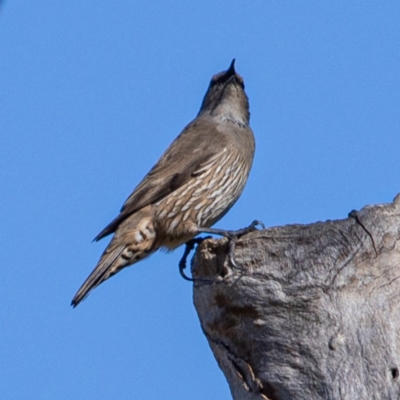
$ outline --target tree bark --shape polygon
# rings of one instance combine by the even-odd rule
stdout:
[[[253,232],[241,238],[236,245],[236,260],[244,271],[232,268],[228,259],[228,244],[226,239],[203,241],[199,246],[192,264],[192,275],[197,279],[194,284],[194,301],[204,333],[221,369],[225,375],[235,400],[266,399],[272,400],[327,399],[355,400],[360,399],[400,399],[400,208],[400,194],[393,203],[368,207],[350,213],[348,219],[305,225],[290,225]]]

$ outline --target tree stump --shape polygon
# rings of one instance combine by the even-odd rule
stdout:
[[[203,241],[198,248],[192,264],[192,274],[197,280],[194,284],[194,301],[204,333],[221,369],[225,375],[235,400],[257,399],[282,400],[340,399],[345,400],[400,399],[400,198],[398,194],[393,203],[368,207],[350,213],[348,219],[315,223],[308,225],[292,225],[257,231],[240,238],[236,247],[236,259],[243,271],[231,268],[227,254],[228,244],[226,239]]]

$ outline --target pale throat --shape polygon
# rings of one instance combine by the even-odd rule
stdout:
[[[235,102],[229,101],[231,102],[224,102],[219,105],[214,112],[213,115],[214,118],[222,122],[229,122],[234,123],[240,126],[248,126],[248,115],[245,109],[241,106],[239,102]]]

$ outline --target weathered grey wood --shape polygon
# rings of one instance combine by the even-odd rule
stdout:
[[[227,259],[227,239],[204,241],[198,248],[192,267],[193,277],[203,279],[194,283],[194,300],[204,333],[216,358],[228,381],[233,398],[237,400],[256,399],[284,400],[291,399],[339,399],[346,400],[369,399],[400,399],[399,372],[400,364],[400,194],[392,204],[365,207],[361,211],[351,213],[348,219],[305,225],[293,225],[273,228],[248,234],[237,243],[236,261],[245,268],[245,272],[232,269]]]

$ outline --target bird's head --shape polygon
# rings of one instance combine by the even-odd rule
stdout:
[[[244,83],[243,79],[235,70],[235,60],[234,58],[228,69],[213,76],[208,89],[205,95],[198,115],[209,115],[218,119],[231,120],[240,124],[248,125],[250,116],[248,99],[244,89]]]

